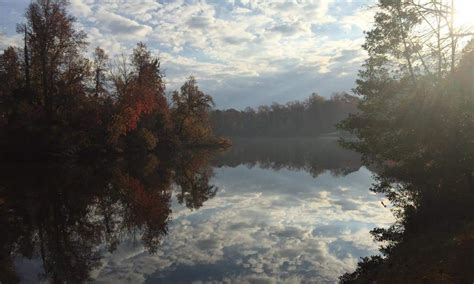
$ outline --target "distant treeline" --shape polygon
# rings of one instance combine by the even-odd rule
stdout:
[[[312,137],[336,131],[336,124],[347,117],[351,113],[355,113],[357,109],[357,105],[359,101],[357,97],[344,93],[335,94],[329,100],[314,93],[309,98],[303,101],[298,101],[290,102],[284,105],[275,103],[270,106],[265,105],[261,106],[256,109],[251,108],[247,108],[243,111],[239,111],[234,109],[220,110],[216,110],[211,113],[211,122],[215,133],[222,136],[233,137]]]

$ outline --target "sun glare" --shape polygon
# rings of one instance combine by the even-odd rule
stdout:
[[[474,26],[474,0],[456,0],[454,1],[455,11],[455,25],[458,26]]]

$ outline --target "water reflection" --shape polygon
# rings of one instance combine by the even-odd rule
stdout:
[[[1,282],[9,283],[21,280],[77,283],[89,280],[92,271],[100,267],[104,251],[114,252],[121,241],[132,238],[139,238],[142,245],[149,253],[155,253],[159,244],[168,231],[167,227],[171,217],[171,195],[173,183],[180,185],[179,201],[193,208],[197,208],[215,193],[214,187],[208,185],[209,177],[212,173],[206,152],[198,154],[188,155],[188,160],[176,159],[172,161],[160,160],[153,155],[133,160],[107,161],[84,164],[34,164],[2,165],[0,172],[0,192],[1,224],[4,234],[1,235]],[[31,271],[20,263],[36,266],[36,271]],[[32,259],[41,265],[29,263],[24,259]]]
[[[474,195],[472,184],[466,183],[461,179],[452,179],[451,188],[446,188],[441,185],[445,178],[439,176],[426,179],[424,175],[405,170],[389,164],[389,166],[379,167],[379,174],[372,188],[373,191],[385,194],[389,199],[396,221],[388,228],[374,228],[371,233],[375,239],[383,244],[380,248],[380,253],[363,258],[358,265],[357,269],[343,275],[340,279],[342,283],[371,283],[376,282],[387,283],[471,283],[474,279],[474,206]],[[444,174],[455,176],[457,172]],[[431,182],[441,184],[433,186]]]
[[[133,276],[139,282],[145,274],[150,283],[187,283],[191,280],[211,281],[234,280],[239,283],[263,281],[294,281],[333,282],[345,271],[352,270],[360,256],[369,255],[376,252],[378,246],[369,238],[369,230],[376,226],[385,225],[391,220],[391,216],[381,205],[377,196],[367,194],[371,174],[366,168],[345,177],[335,177],[328,173],[320,175],[316,180],[305,171],[292,171],[284,169],[277,172],[260,168],[248,169],[245,165],[232,168],[225,167],[216,170],[216,183],[220,189],[216,197],[208,202],[198,211],[191,213],[183,208],[175,207],[174,222],[169,226],[174,238],[165,240],[161,248],[163,254],[157,259],[150,260],[155,268],[150,270],[131,259],[125,260],[139,272]]]
[[[266,138],[244,139],[246,138],[234,139],[232,148],[222,155],[218,156],[216,163],[217,166],[236,166],[244,164],[250,167],[257,165],[263,168],[267,168],[277,170],[284,168],[295,170],[305,170],[315,177],[326,171],[330,171],[333,175],[345,175],[358,170],[362,166],[361,162],[360,155],[355,152],[347,150],[339,146],[336,137],[316,138],[284,138],[278,139]]]
[[[36,282],[40,279],[52,282],[81,282],[89,280],[106,283],[129,282],[172,283],[188,283],[192,281],[231,281],[242,282],[303,281],[333,282],[342,274],[355,268],[358,258],[376,253],[377,245],[369,238],[369,231],[376,226],[387,227],[393,220],[389,210],[380,205],[381,197],[370,193],[367,189],[372,182],[371,172],[362,166],[357,155],[338,148],[335,139],[293,141],[281,140],[266,145],[261,141],[237,141],[229,152],[216,156],[208,151],[192,151],[171,159],[152,156],[138,159],[80,165],[55,165],[5,166],[0,177],[1,223],[7,233],[1,236],[2,281],[9,283],[19,281]]]

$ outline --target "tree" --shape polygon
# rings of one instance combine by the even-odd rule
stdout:
[[[21,74],[19,67],[19,59],[17,53],[13,47],[8,47],[0,57],[0,80],[2,83],[2,87],[0,90],[0,127],[4,127],[4,125],[8,123],[8,118],[12,111],[13,95],[14,90],[18,87],[17,85],[20,79]]]
[[[94,84],[94,94],[96,97],[108,95],[107,77],[105,72],[107,71],[108,60],[108,56],[102,48],[96,46],[93,56],[93,62]]]
[[[202,92],[198,87],[195,78],[191,77],[182,85],[180,92],[174,90],[172,97],[173,104],[172,109],[172,116],[175,123],[175,133],[179,138],[187,140],[186,142],[194,143],[200,140],[204,140],[210,137],[212,133],[211,126],[208,118],[208,114],[211,108],[214,104],[212,97]]]
[[[173,149],[180,148],[172,144],[177,141],[173,132],[174,124],[183,126],[187,119],[172,122],[170,115],[170,106],[165,95],[165,87],[159,59],[152,54],[145,44],[139,43],[127,58],[124,54],[115,66],[109,66],[107,53],[99,47],[95,48],[91,61],[85,57],[83,51],[87,45],[85,33],[74,28],[75,18],[67,14],[68,0],[34,0],[25,11],[26,23],[17,26],[17,30],[24,38],[24,49],[9,47],[0,56],[0,78],[3,85],[0,91],[0,128],[1,154],[10,157],[44,157],[50,154],[69,157],[127,150],[145,152],[153,151],[158,147]],[[199,139],[207,139],[212,133],[208,124],[207,112],[202,112],[203,104],[207,104],[213,100],[196,89],[197,95],[192,94],[186,98],[195,121],[202,120],[198,131],[184,133],[181,138],[200,144]],[[184,104],[180,104],[180,114],[184,109]]]
[[[141,121],[148,116],[154,116],[155,122],[148,127],[153,127],[164,128],[168,118],[168,107],[164,93],[165,87],[162,79],[163,75],[161,74],[159,60],[151,55],[151,53],[143,43],[138,43],[131,56],[132,68],[130,72],[125,61],[119,68],[120,73],[115,76],[114,81],[117,98],[118,109],[109,128],[110,132],[110,137],[109,141],[114,144],[118,143],[120,137],[136,129]]]
[[[20,31],[24,33],[27,41],[25,45],[26,54],[30,54],[31,59],[32,87],[40,92],[37,102],[45,108],[46,113],[50,116],[58,109],[59,97],[64,92],[77,91],[78,87],[81,83],[80,79],[84,76],[87,71],[88,65],[85,59],[81,57],[81,50],[86,46],[86,36],[84,32],[75,30],[74,25],[76,19],[67,13],[66,9],[67,5],[67,1],[63,0],[37,0],[30,4],[25,14],[27,22]]]
[[[379,282],[417,282],[443,279],[449,282],[464,282],[473,277],[470,270],[463,268],[463,263],[472,263],[472,251],[466,252],[464,260],[457,259],[458,252],[469,250],[469,245],[462,242],[452,243],[448,240],[458,239],[465,233],[472,234],[472,229],[466,229],[472,222],[471,204],[474,185],[474,148],[472,144],[474,123],[474,85],[471,78],[474,73],[474,40],[469,41],[461,53],[452,18],[452,6],[440,1],[396,1],[380,0],[374,30],[367,33],[365,48],[370,55],[359,75],[356,91],[361,97],[358,113],[352,115],[339,126],[357,136],[343,141],[343,145],[361,152],[365,163],[375,165],[377,169],[377,181],[371,189],[375,192],[385,194],[392,204],[398,221],[388,229],[375,228],[372,232],[374,239],[387,242],[381,249],[384,257],[365,258],[354,273],[343,276],[340,281],[354,283]],[[383,49],[375,38],[383,37],[382,32],[390,33],[389,25],[381,25],[382,20],[409,13],[416,17],[417,21],[400,20],[410,24],[404,29],[409,45],[401,44],[390,48],[382,43]],[[413,73],[407,66],[408,59],[402,62],[390,59],[396,53],[410,55]],[[430,31],[422,42],[418,33],[423,22]]]
[[[363,47],[368,53],[369,57],[366,61],[364,67],[359,73],[359,77],[357,81],[356,94],[361,95],[367,103],[363,102],[361,106],[367,116],[370,114],[375,115],[378,109],[383,109],[385,105],[392,103],[394,98],[404,92],[410,92],[415,88],[421,89],[427,87],[435,89],[437,84],[452,70],[459,59],[458,48],[458,39],[468,33],[458,34],[453,24],[453,5],[438,0],[432,1],[404,1],[380,0],[377,5],[378,9],[374,19],[374,28],[366,33],[366,41]]]

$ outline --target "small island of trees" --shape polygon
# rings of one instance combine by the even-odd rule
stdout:
[[[174,91],[170,100],[166,99],[164,76],[160,68],[160,62],[143,43],[138,43],[129,57],[124,56],[111,60],[105,51],[98,46],[89,57],[84,53],[88,46],[86,33],[75,28],[75,18],[68,14],[66,1],[33,1],[25,12],[25,24],[18,24],[17,31],[25,38],[23,47],[8,47],[0,57],[0,80],[2,84],[0,91],[0,142],[1,154],[7,159],[44,159],[48,157],[94,157],[104,155],[139,152],[178,150],[183,147],[222,146],[229,143],[214,137],[208,115],[213,103],[213,98],[200,91],[194,78],[189,78],[178,91]]]

